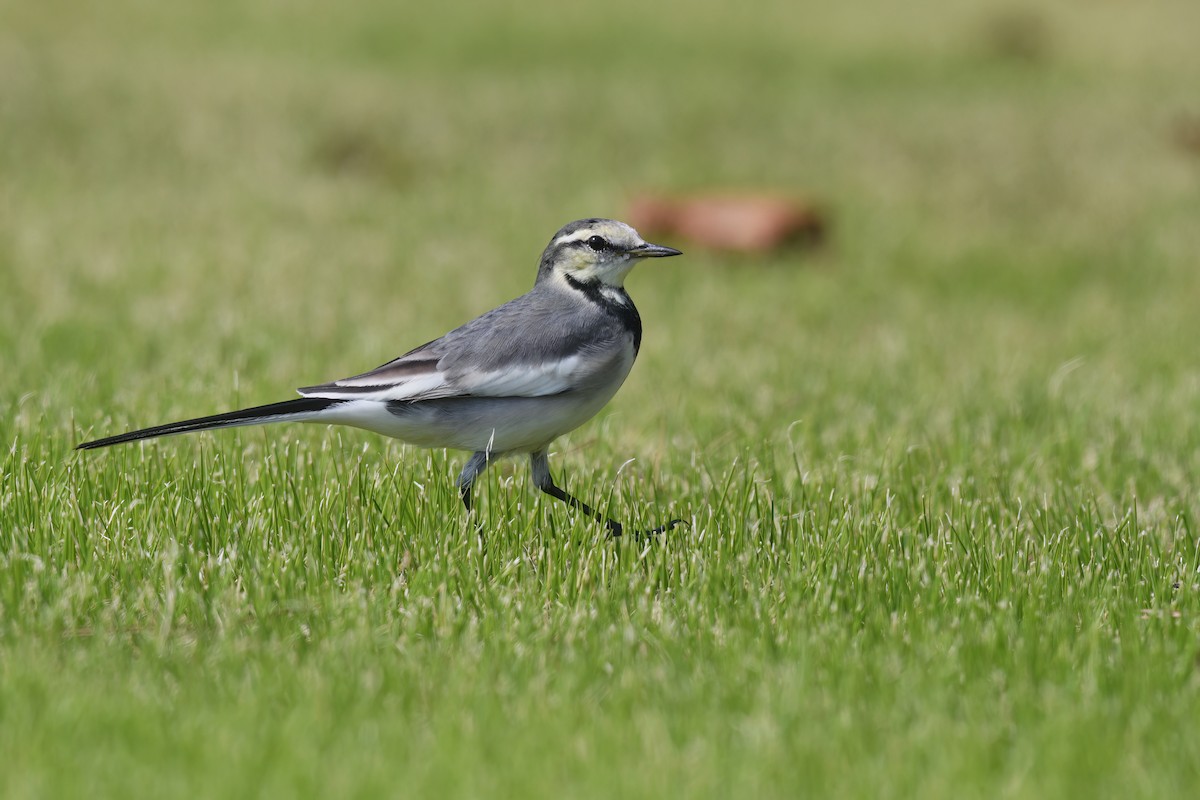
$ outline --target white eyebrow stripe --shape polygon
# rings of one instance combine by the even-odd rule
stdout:
[[[553,245],[560,245],[572,242],[584,240],[595,234],[594,229],[584,229],[559,237],[554,241]]]

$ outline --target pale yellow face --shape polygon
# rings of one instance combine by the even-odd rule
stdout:
[[[588,226],[559,237],[552,242],[554,268],[557,273],[567,275],[580,282],[599,282],[608,286],[621,287],[626,276],[637,262],[639,255],[630,252],[647,244],[633,228],[623,223],[611,220],[599,220]]]

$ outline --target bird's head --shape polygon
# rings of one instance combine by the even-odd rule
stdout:
[[[615,220],[593,218],[571,222],[557,232],[544,251],[540,263],[538,282],[555,278],[569,278],[578,283],[622,287],[625,277],[639,259],[682,255],[679,250],[646,242],[631,226]]]

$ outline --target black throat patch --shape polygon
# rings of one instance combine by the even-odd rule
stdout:
[[[605,312],[614,317],[632,334],[635,354],[639,351],[642,337],[642,325],[640,316],[627,292],[622,288],[610,287],[611,291],[618,295],[619,300],[606,296],[599,282],[581,282],[569,275],[563,274],[569,286],[583,294],[586,298],[600,306]]]

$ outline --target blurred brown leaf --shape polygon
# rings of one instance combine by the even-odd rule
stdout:
[[[761,253],[792,244],[815,245],[824,240],[828,225],[824,214],[813,206],[798,199],[747,191],[672,197],[648,194],[637,197],[630,205],[628,217],[632,225],[646,235],[674,234],[709,249],[725,251]]]

